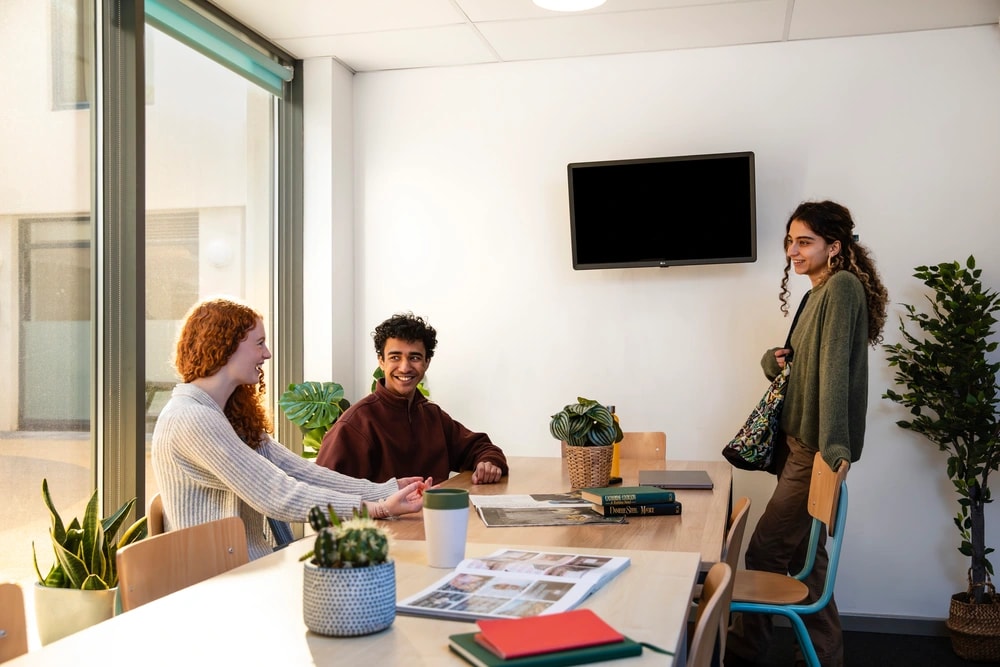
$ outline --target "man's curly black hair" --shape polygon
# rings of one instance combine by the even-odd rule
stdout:
[[[389,338],[395,338],[408,342],[423,341],[426,351],[426,358],[428,362],[433,356],[437,341],[436,330],[432,327],[422,318],[409,313],[401,313],[393,316],[378,325],[372,334],[374,341],[375,350],[379,358],[383,358],[386,343]]]

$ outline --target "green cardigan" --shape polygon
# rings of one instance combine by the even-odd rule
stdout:
[[[791,336],[793,354],[790,375],[781,416],[781,426],[785,433],[820,451],[825,461],[835,470],[840,459],[859,461],[864,443],[868,388],[868,317],[865,291],[858,278],[848,271],[838,271],[819,287],[812,290]],[[773,348],[764,354],[761,364],[768,378],[773,379],[779,371]]]

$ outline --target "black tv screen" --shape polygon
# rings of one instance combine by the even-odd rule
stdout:
[[[568,166],[573,269],[592,269],[756,262],[755,176],[753,151],[731,153],[572,163]]]

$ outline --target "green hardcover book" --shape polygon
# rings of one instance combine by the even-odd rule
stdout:
[[[640,655],[643,647],[638,643],[626,637],[623,641],[601,645],[509,659],[504,660],[474,640],[477,631],[452,635],[449,638],[449,648],[468,662],[478,667],[561,667],[609,660]]]
[[[645,516],[668,515],[680,515],[682,511],[681,502],[676,502],[658,503],[641,503],[630,505],[594,505],[593,510],[604,516]]]
[[[582,499],[598,505],[631,505],[639,503],[663,503],[672,502],[676,500],[674,491],[650,486],[631,486],[627,487],[614,486],[610,487],[580,488],[580,495]]]

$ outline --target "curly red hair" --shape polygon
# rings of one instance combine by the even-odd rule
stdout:
[[[248,306],[226,299],[219,298],[201,302],[192,307],[186,317],[177,342],[174,365],[184,383],[211,376],[224,366],[253,328],[264,318]],[[228,400],[224,412],[236,433],[251,448],[259,447],[274,428],[265,409],[263,400],[266,389],[262,372],[257,385],[239,385]]]

